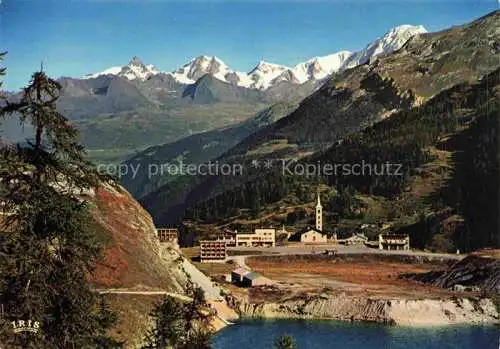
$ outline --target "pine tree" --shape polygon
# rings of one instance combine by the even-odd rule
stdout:
[[[154,326],[146,335],[142,349],[211,349],[211,333],[208,329],[210,316],[204,310],[207,306],[203,290],[189,282],[186,288],[186,294],[192,299],[187,302],[168,296],[164,298],[162,302],[156,305],[151,313],[154,322]]]
[[[6,71],[6,68],[4,67],[0,67],[0,76],[4,76]],[[0,52],[0,62],[3,61],[4,57],[5,56],[7,52]],[[0,80],[0,88],[2,87],[3,83],[4,82]]]
[[[282,335],[279,339],[275,341],[273,349],[297,349],[297,345],[294,338],[292,336],[286,335]]]
[[[48,348],[53,349],[84,348],[115,348],[121,345],[107,336],[107,329],[115,323],[117,317],[107,307],[100,295],[92,291],[87,278],[100,255],[100,249],[91,226],[92,218],[83,194],[92,190],[103,180],[85,157],[84,148],[77,142],[77,130],[55,109],[61,86],[43,72],[35,72],[27,88],[23,89],[20,101],[6,104],[1,111],[1,116],[19,118],[22,125],[29,123],[34,127],[33,136],[26,144],[0,148],[0,197],[5,219],[0,234],[0,253],[4,262],[0,268],[0,301],[5,315],[0,319],[0,335],[6,348]],[[39,324],[39,331],[35,333],[28,332],[14,333],[12,323],[21,320]]]
[[[6,71],[6,68],[4,67],[0,67],[0,77],[4,76]],[[6,53],[7,52],[0,52],[0,62],[2,62]],[[0,90],[0,102],[1,102],[3,98],[2,91]],[[3,83],[3,82],[4,81],[0,80],[0,88],[1,90]],[[3,131],[0,124],[0,132],[4,132]],[[0,144],[1,146],[1,142]]]

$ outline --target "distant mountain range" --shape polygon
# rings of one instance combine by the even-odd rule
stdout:
[[[126,66],[115,66],[98,73],[90,74],[82,78],[61,77],[62,93],[58,103],[59,109],[79,128],[84,145],[88,148],[93,159],[97,161],[121,161],[147,147],[176,141],[196,133],[205,132],[230,125],[236,125],[276,103],[297,103],[318,89],[330,77],[356,65],[365,63],[398,49],[413,35],[426,32],[422,26],[402,25],[391,30],[358,52],[341,51],[324,57],[316,57],[292,67],[265,62],[261,62],[247,73],[235,71],[217,57],[199,56],[172,72],[163,72],[135,57]],[[26,133],[17,125],[7,122],[1,135],[13,141],[23,141]]]
[[[172,72],[161,72],[152,65],[146,65],[137,57],[133,57],[129,63],[122,67],[112,67],[98,73],[89,74],[83,78],[88,79],[106,75],[119,76],[129,80],[145,80],[161,74],[171,77],[178,83],[187,85],[193,84],[204,75],[208,74],[223,82],[246,88],[265,90],[284,82],[295,84],[302,84],[308,81],[315,81],[322,80],[334,73],[362,64],[379,55],[389,53],[398,49],[413,35],[427,32],[423,26],[402,25],[392,29],[380,38],[369,44],[363,50],[356,52],[342,51],[326,56],[312,58],[291,68],[286,66],[262,61],[247,73],[233,70],[216,56],[199,56]]]
[[[500,35],[497,25],[500,13],[496,11],[467,24],[454,27],[438,32],[415,35],[408,39],[400,49],[371,59],[366,63],[339,72],[326,79],[288,115],[280,118],[273,123],[257,129],[218,158],[219,162],[247,164],[245,176],[189,179],[190,183],[180,180],[165,185],[152,192],[153,187],[141,188],[141,183],[129,182],[125,184],[136,193],[151,192],[141,198],[141,202],[161,225],[177,221],[187,207],[200,205],[214,213],[212,198],[222,207],[237,194],[247,188],[250,196],[259,191],[262,195],[258,203],[254,197],[245,197],[247,204],[253,198],[255,207],[275,201],[278,194],[270,194],[269,176],[274,176],[260,169],[253,168],[250,164],[268,159],[299,159],[315,155],[328,154],[329,163],[336,163],[336,153],[338,144],[349,137],[363,139],[364,131],[381,125],[380,139],[390,142],[390,135],[383,134],[384,121],[411,111],[411,115],[417,117],[421,106],[426,106],[427,119],[421,122],[432,120],[432,107],[436,110],[443,103],[452,103],[447,100],[453,93],[453,87],[460,84],[471,84],[469,88],[478,89],[477,81],[499,67]],[[421,141],[409,129],[397,135],[405,142],[404,147],[396,144],[391,151],[402,154],[420,151]],[[371,147],[362,150],[380,162],[385,159],[382,155],[377,156],[377,145]],[[366,52],[376,53],[380,50],[377,44],[368,45]],[[271,184],[282,183],[288,180],[278,175]],[[432,98],[448,90],[452,91],[436,101]],[[364,159],[363,154],[358,152],[357,160]],[[244,202],[239,208],[250,209]],[[154,161],[161,161],[160,157],[153,156]],[[227,216],[236,213],[228,210]],[[437,112],[436,118],[443,116]],[[468,105],[465,100],[462,105]]]

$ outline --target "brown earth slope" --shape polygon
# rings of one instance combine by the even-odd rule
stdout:
[[[154,304],[162,299],[161,293],[166,291],[175,294],[184,294],[184,287],[188,279],[182,265],[183,259],[178,250],[167,246],[161,246],[156,236],[156,230],[151,217],[129,193],[122,188],[106,185],[101,187],[88,197],[93,206],[94,225],[99,238],[104,245],[103,257],[90,277],[91,281],[99,292],[106,291],[105,298],[109,304],[111,309],[119,314],[118,324],[111,331],[112,336],[121,341],[125,341],[125,348],[137,348],[142,342],[150,324],[149,314],[153,308]]]
[[[172,248],[165,248],[161,246],[156,236],[156,230],[151,217],[130,194],[120,187],[103,186],[97,190],[93,196],[92,201],[95,205],[93,211],[96,222],[96,228],[106,247],[103,252],[103,259],[98,265],[91,279],[96,286],[102,288],[130,288],[134,287],[159,288],[163,290],[182,293],[187,279],[181,268],[181,256],[178,251]]]

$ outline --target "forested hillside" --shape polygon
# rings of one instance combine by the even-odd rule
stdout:
[[[296,144],[302,147],[330,145],[348,133],[360,130],[389,116],[396,111],[417,105],[443,90],[461,82],[474,81],[481,76],[490,72],[498,66],[498,59],[500,35],[497,28],[500,17],[500,12],[496,11],[465,25],[452,28],[438,32],[415,35],[399,50],[391,54],[379,57],[369,62],[333,76],[321,89],[304,100],[298,109],[288,117],[250,136],[232,150],[230,154],[244,154],[253,153],[265,148],[271,141],[284,140],[289,144]]]
[[[129,172],[121,178],[121,182],[134,197],[140,198],[156,190],[167,183],[174,186],[176,181],[183,181],[177,177],[167,174],[150,176],[148,169],[152,166],[160,167],[170,164],[200,164],[217,158],[233,147],[240,141],[253,132],[274,122],[287,115],[298,106],[294,103],[277,103],[260,111],[245,121],[220,129],[196,134],[171,143],[150,147],[127,160],[124,164],[131,167],[137,168],[137,174]]]
[[[255,206],[249,192],[259,191],[263,195],[273,196],[267,185],[257,185],[261,180],[262,168],[253,168],[253,161],[264,162],[268,159],[295,159],[306,158],[315,153],[311,159],[321,161],[362,159],[369,151],[371,159],[387,162],[401,160],[405,171],[403,177],[343,178],[335,180],[344,186],[349,186],[367,195],[397,196],[401,189],[410,190],[407,184],[413,174],[411,170],[436,158],[435,151],[424,149],[434,144],[437,137],[464,127],[467,119],[471,117],[467,108],[476,108],[475,113],[480,113],[479,104],[466,105],[455,95],[470,94],[467,89],[474,89],[479,79],[498,68],[498,44],[500,37],[496,24],[500,17],[500,11],[495,11],[470,23],[434,33],[421,34],[413,37],[399,50],[333,76],[317,91],[300,103],[299,107],[289,115],[253,133],[217,159],[221,162],[245,164],[245,176],[234,177],[186,178],[171,185],[166,185],[142,198],[141,202],[152,214],[156,221],[163,224],[178,221],[186,207],[199,207],[210,198],[226,192],[239,192],[246,188],[250,195],[241,200],[243,207]],[[421,122],[429,123],[426,129],[418,129]],[[223,199],[217,204],[224,207],[228,199]],[[447,116],[455,111],[459,114],[457,118]],[[331,148],[340,153],[333,157]],[[336,183],[333,179],[329,179],[330,186]],[[416,131],[415,138],[407,136]],[[405,125],[396,127],[393,123],[400,123]],[[200,210],[197,215],[204,218]],[[344,145],[338,149],[335,144]],[[265,176],[279,176],[269,173]]]
[[[344,138],[342,143],[322,152],[303,159],[301,163],[355,164],[362,160],[366,163],[381,166],[386,163],[402,164],[401,176],[390,173],[356,175],[341,173],[308,179],[300,176],[285,176],[278,170],[264,174],[250,181],[195,205],[187,211],[186,218],[207,223],[221,221],[248,211],[250,217],[259,217],[266,207],[291,195],[297,195],[297,189],[304,185],[314,188],[315,181],[320,180],[341,192],[347,188],[358,196],[382,198],[396,202],[401,200],[410,202],[418,196],[415,183],[417,179],[425,180],[425,165],[437,160],[432,149],[441,150],[451,154],[453,170],[450,178],[443,177],[444,185],[419,198],[422,209],[418,212],[407,211],[392,213],[393,217],[384,217],[389,221],[396,224],[397,229],[411,232],[416,247],[431,246],[436,235],[444,240],[448,249],[456,247],[465,250],[498,245],[497,235],[498,229],[497,215],[498,209],[498,127],[499,69],[474,84],[462,83],[440,93],[421,106],[400,112],[363,131]],[[453,231],[444,231],[441,222],[453,216],[462,224],[455,224]],[[413,225],[400,225],[403,217],[408,221],[417,220]],[[342,218],[350,218],[346,212],[335,212]],[[434,216],[434,225],[430,223]]]

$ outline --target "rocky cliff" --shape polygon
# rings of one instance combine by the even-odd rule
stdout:
[[[444,288],[453,288],[458,290],[462,288],[473,288],[484,292],[493,293],[500,293],[500,260],[493,258],[486,258],[472,255],[465,258],[454,264],[450,267],[444,270],[434,271],[428,273],[407,275],[406,278],[437,286]]]
[[[378,299],[348,296],[344,294],[336,295],[319,295],[307,297],[294,298],[275,303],[257,303],[240,302],[238,307],[242,317],[257,318],[290,318],[313,319],[326,319],[350,321],[366,321],[411,326],[461,324],[498,323],[499,315],[493,302],[489,299],[465,298],[443,300],[437,299]]]

